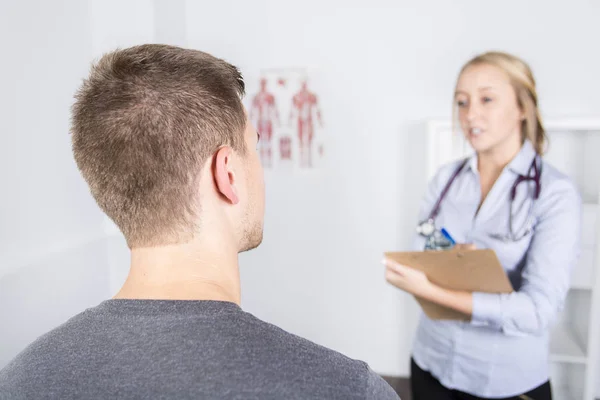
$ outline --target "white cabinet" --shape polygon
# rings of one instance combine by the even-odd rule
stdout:
[[[598,363],[600,352],[600,255],[600,118],[561,118],[544,121],[550,144],[545,159],[564,173],[572,177],[577,184],[584,202],[582,235],[583,239],[581,256],[572,274],[571,285],[564,308],[557,323],[553,328],[550,347],[551,376],[554,394],[554,398],[562,400],[592,400],[595,396],[600,397],[600,388],[596,382],[600,380],[600,371]],[[458,127],[453,127],[449,120],[432,120],[427,123],[427,175],[430,180],[440,166],[450,161],[469,155],[472,151]]]

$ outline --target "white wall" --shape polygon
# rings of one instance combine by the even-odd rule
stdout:
[[[154,0],[154,41],[158,43],[168,44],[180,46],[186,46],[185,4],[185,0]]]
[[[4,53],[0,65],[0,181],[2,185],[0,200],[0,330],[0,367],[39,335],[108,295],[108,277],[106,269],[106,251],[100,239],[102,214],[98,211],[77,171],[71,155],[69,128],[69,110],[74,90],[87,71],[91,44],[87,3],[77,0],[48,2],[43,0],[24,2],[0,2],[0,47]]]
[[[265,239],[261,248],[242,256],[243,300],[246,309],[293,332],[366,361],[380,373],[406,376],[408,372],[408,356],[414,329],[414,301],[385,285],[380,260],[382,251],[407,248],[415,226],[418,203],[425,184],[420,166],[424,151],[424,120],[433,117],[449,117],[453,87],[460,65],[477,52],[492,49],[508,50],[528,60],[537,76],[542,111],[546,116],[598,114],[600,107],[600,80],[596,77],[600,67],[600,55],[594,49],[594,38],[600,37],[600,3],[581,0],[557,4],[539,0],[526,2],[512,0],[499,3],[468,1],[306,1],[257,0],[250,2],[224,0],[217,2],[186,1],[187,45],[225,58],[241,67],[247,77],[255,79],[261,68],[319,66],[322,106],[328,134],[335,137],[335,145],[328,149],[328,167],[318,174],[267,173],[267,207]],[[294,198],[290,189],[299,190],[304,195]]]

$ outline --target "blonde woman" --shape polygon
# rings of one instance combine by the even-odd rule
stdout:
[[[515,290],[512,294],[495,294],[447,290],[430,282],[425,274],[386,259],[386,281],[404,291],[466,314],[469,322],[431,320],[422,314],[417,331],[411,358],[411,383],[415,400],[530,398],[541,400],[552,399],[548,357],[549,331],[563,305],[569,286],[570,272],[577,260],[580,251],[581,199],[575,184],[566,176],[542,159],[547,140],[538,108],[534,76],[526,63],[512,55],[499,52],[487,52],[469,61],[460,71],[455,90],[455,110],[464,135],[475,151],[473,156],[442,167],[430,183],[422,205],[417,248],[423,249],[433,231],[445,230],[458,245],[494,249]]]

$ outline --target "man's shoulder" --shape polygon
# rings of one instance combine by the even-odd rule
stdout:
[[[248,320],[263,336],[273,356],[286,357],[288,365],[292,366],[297,377],[308,377],[314,375],[326,377],[328,385],[334,385],[354,387],[350,392],[358,398],[398,399],[397,395],[390,386],[363,361],[349,357],[337,351],[295,334],[291,333],[280,327],[271,323],[263,321],[247,313]]]
[[[291,332],[274,323],[263,320],[246,311],[244,319],[249,326],[249,330],[255,331],[259,334],[258,338],[265,341],[271,346],[278,349],[289,348],[296,350],[300,354],[309,354],[315,356],[320,356],[324,359],[336,363],[345,364],[355,366],[360,365],[362,368],[363,362],[353,359],[339,352],[320,344]]]
[[[0,369],[0,372],[5,370],[13,364],[25,361],[31,358],[37,357],[41,354],[46,354],[52,351],[56,351],[58,346],[65,343],[65,338],[72,338],[75,336],[72,332],[78,330],[88,311],[88,309],[73,316],[66,321],[40,335],[15,356],[12,360],[4,369]]]
[[[68,356],[63,350],[66,344],[68,346],[69,339],[75,337],[74,333],[78,328],[87,311],[83,311],[56,327],[39,336],[23,349],[2,368],[0,368],[0,397],[10,394],[12,398],[19,398],[23,393],[23,386],[28,386],[30,382],[40,379],[57,370],[56,363],[54,358],[56,354],[61,354]]]

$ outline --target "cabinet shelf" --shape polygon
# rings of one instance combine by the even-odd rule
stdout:
[[[566,326],[558,326],[552,333],[550,345],[550,358],[551,362],[559,362],[585,364],[587,361],[587,357],[581,345],[578,344],[575,335],[572,334]]]

